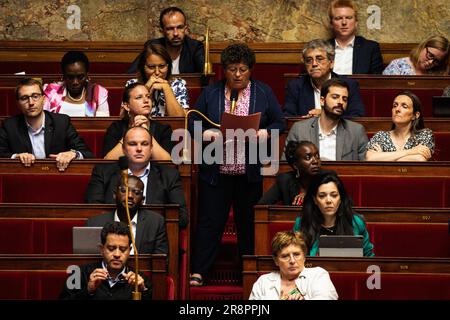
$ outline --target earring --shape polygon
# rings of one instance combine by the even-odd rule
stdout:
[[[294,177],[299,178],[300,177],[300,173],[298,167],[296,170],[296,176]]]

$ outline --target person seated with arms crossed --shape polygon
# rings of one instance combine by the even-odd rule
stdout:
[[[361,36],[357,36],[358,18],[358,8],[355,2],[351,0],[333,0],[329,6],[328,13],[330,21],[330,25],[334,38],[329,40],[332,46],[335,47],[335,59],[333,71],[338,74],[344,75],[357,74],[380,74],[383,70],[383,61],[379,44],[375,41],[369,40]]]
[[[81,285],[79,289],[68,289],[67,283],[71,281],[66,281],[63,290],[58,299],[69,300],[131,300],[133,292],[135,288],[136,275],[127,265],[130,254],[132,240],[128,226],[122,222],[107,222],[101,232],[101,244],[99,247],[103,260],[98,263],[94,263],[81,266]],[[141,273],[137,275],[138,289],[142,294],[142,300],[151,300],[152,296],[152,286],[147,276]]]
[[[144,184],[138,177],[130,175],[128,178],[128,196],[126,193],[126,184],[122,176],[113,195],[116,202],[116,209],[112,212],[88,218],[86,225],[90,227],[103,227],[107,222],[120,221],[128,224],[125,199],[128,197],[129,211],[137,250],[139,254],[168,254],[168,244],[164,217],[153,211],[141,208],[144,198]],[[130,254],[134,254],[132,247]]]
[[[320,267],[306,268],[305,263],[307,250],[307,246],[304,237],[301,232],[285,231],[281,231],[276,233],[271,243],[272,249],[272,256],[275,263],[279,270],[260,276],[253,286],[249,299],[252,300],[338,300],[338,295],[327,271]]]
[[[321,163],[318,149],[311,141],[290,141],[286,146],[285,150],[286,160],[293,170],[285,173],[281,173],[277,175],[275,184],[265,193],[258,203],[260,205],[270,205],[279,202],[285,205],[301,206],[307,189],[311,179],[320,171]]]
[[[307,255],[314,256],[318,255],[319,243],[319,237],[322,235],[363,235],[363,252],[364,256],[374,256],[373,249],[373,245],[370,241],[364,218],[353,210],[353,204],[351,199],[348,195],[341,180],[334,171],[323,171],[314,177],[309,186],[304,199],[302,212],[302,216],[296,218],[295,224],[293,230],[302,232],[305,238],[308,248]]]
[[[124,134],[130,128],[139,126],[147,129],[152,136],[152,153],[151,158],[154,160],[171,160],[171,152],[174,145],[171,140],[172,130],[170,126],[159,122],[153,119],[150,119],[150,115],[152,103],[150,95],[144,84],[136,82],[127,86],[124,90],[122,102],[121,120],[114,121],[108,128],[104,137],[103,148],[103,154],[105,159],[111,160],[115,160],[124,155],[122,147]]]
[[[392,110],[392,127],[390,131],[379,131],[371,138],[367,146],[366,160],[371,161],[425,161],[429,160],[434,152],[435,144],[434,136],[432,130],[425,127],[423,117],[421,110],[421,103],[418,97],[410,91],[403,91],[397,95],[394,99]]]
[[[168,7],[161,11],[159,19],[160,30],[164,37],[148,40],[143,47],[146,47],[150,44],[156,44],[161,45],[169,52],[172,64],[171,74],[190,73],[202,73],[204,66],[204,47],[202,42],[189,37],[188,32],[187,18],[183,10],[177,7]],[[130,74],[136,73],[138,69],[138,62],[141,56],[140,54],[133,62],[127,73]]]
[[[125,134],[122,147],[124,155],[128,158],[129,174],[139,177],[144,184],[145,204],[180,204],[179,216],[180,216],[179,222],[180,228],[185,228],[188,223],[188,214],[180,174],[176,168],[161,164],[150,162],[152,150],[152,137],[147,129],[139,126],[130,128]],[[118,162],[114,163],[98,164],[93,168],[92,175],[87,188],[85,199],[87,203],[114,203],[114,193],[120,180],[121,170]]]
[[[302,116],[306,117],[319,116],[322,110],[320,100],[322,87],[324,82],[332,78],[338,78],[348,83],[348,108],[345,110],[344,117],[360,117],[365,115],[365,108],[360,95],[358,82],[352,79],[337,74],[332,71],[334,66],[335,50],[333,46],[327,41],[320,39],[315,39],[305,44],[303,51],[303,60],[306,67],[307,74],[299,77],[288,82],[285,96],[285,102],[283,112],[286,117],[295,116]]]
[[[72,117],[109,117],[108,92],[103,86],[93,83],[89,81],[89,61],[86,55],[80,51],[69,51],[63,57],[61,61],[62,77],[62,82],[57,82],[44,85],[45,100],[44,109],[51,112],[67,114]]]
[[[42,85],[38,80],[30,78],[26,78],[18,82],[15,91],[16,101],[21,114],[5,119],[3,125],[0,129],[0,157],[4,158],[19,159],[25,167],[30,167],[38,159],[52,158],[56,160],[56,165],[59,171],[64,171],[69,165],[72,160],[76,159],[93,158],[94,156],[77,132],[71,123],[69,115],[51,113],[43,110],[44,101]]]
[[[339,78],[333,78],[328,80],[322,85],[320,102],[323,111],[320,116],[304,120],[297,121],[291,128],[286,139],[286,145],[291,141],[310,141],[319,148],[320,155],[322,160],[340,161],[345,160],[364,160],[368,138],[364,128],[361,124],[342,118],[348,105],[349,87],[347,82]],[[287,159],[284,152],[281,159]]]
[[[450,44],[448,39],[443,36],[436,35],[428,38],[423,41],[411,50],[409,57],[406,57],[392,60],[388,66],[383,70],[383,75],[438,75],[442,76],[449,75],[450,67]]]

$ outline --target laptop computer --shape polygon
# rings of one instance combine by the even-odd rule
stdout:
[[[88,254],[99,253],[99,245],[101,242],[100,234],[101,234],[102,227],[73,227],[73,254]]]
[[[336,257],[363,257],[363,236],[345,235],[322,235],[319,239],[319,256]]]
[[[432,99],[432,107],[433,117],[450,117],[450,96],[433,96]]]

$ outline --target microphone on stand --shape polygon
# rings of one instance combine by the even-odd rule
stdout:
[[[234,89],[232,89],[230,95],[231,106],[230,111],[231,114],[234,114],[234,112],[238,98],[238,90]]]
[[[132,228],[130,213],[129,211],[128,196],[129,191],[128,186],[128,159],[125,155],[119,158],[119,165],[121,172],[122,181],[125,185],[125,209],[127,217],[129,229],[131,237],[135,260],[135,289],[132,293],[132,300],[141,300],[141,293],[138,288],[138,274],[139,270],[138,259],[138,253],[136,245]]]

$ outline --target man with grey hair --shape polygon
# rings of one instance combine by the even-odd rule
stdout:
[[[350,90],[348,100],[348,107],[343,117],[360,117],[365,115],[365,108],[360,95],[358,82],[352,79],[337,74],[332,71],[334,64],[335,51],[333,46],[325,40],[319,39],[315,39],[305,44],[303,51],[303,60],[305,64],[307,73],[294,80],[289,81],[286,91],[284,109],[284,116],[304,116],[306,117],[319,116],[322,110],[320,102],[320,93],[322,84],[327,80],[333,78],[340,78],[348,83]]]

